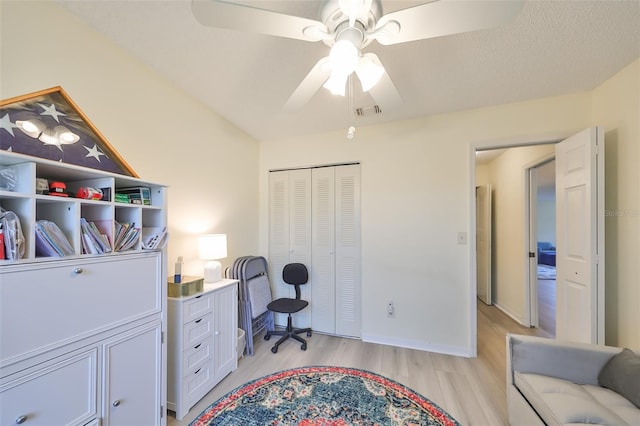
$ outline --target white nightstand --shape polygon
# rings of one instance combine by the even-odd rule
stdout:
[[[205,284],[202,292],[189,296],[177,298],[168,298],[168,408],[175,411],[177,420],[182,419],[194,405],[228,374],[237,368],[237,356],[238,280],[224,279],[215,283]]]

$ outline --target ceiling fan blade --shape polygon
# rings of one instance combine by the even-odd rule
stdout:
[[[410,8],[390,13],[381,17],[376,24],[376,30],[380,30],[386,24],[396,22],[400,27],[399,32],[382,32],[378,35],[375,30],[373,35],[382,45],[389,45],[447,35],[484,29],[498,26],[511,21],[523,8],[524,0],[506,0],[502,1],[490,0],[438,0]]]
[[[192,11],[197,21],[206,26],[251,32],[268,35],[314,42],[322,40],[328,37],[326,26],[321,22],[305,18],[252,7],[221,0],[192,0]]]
[[[285,112],[289,113],[296,112],[311,99],[328,78],[329,78],[331,71],[328,57],[324,57],[318,61],[315,65],[294,91],[287,101],[283,109]]]
[[[380,79],[374,86],[370,88],[368,92],[382,111],[391,111],[402,104],[402,100],[386,69],[380,78]],[[375,56],[378,61],[377,55],[371,53],[371,55]]]

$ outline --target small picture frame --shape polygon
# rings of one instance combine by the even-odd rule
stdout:
[[[139,177],[120,155],[116,152],[105,138],[61,87],[57,86],[52,88],[0,101],[0,149],[51,160],[133,177]]]

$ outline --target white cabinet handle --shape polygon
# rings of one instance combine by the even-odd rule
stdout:
[[[22,416],[17,417],[15,421],[16,424],[23,424],[29,418],[25,415],[20,415]]]
[[[120,404],[121,403],[120,400],[116,400],[112,403],[113,407],[118,407]]]
[[[79,267],[78,267],[73,270],[74,275],[75,274],[81,274],[83,271],[83,269]]]

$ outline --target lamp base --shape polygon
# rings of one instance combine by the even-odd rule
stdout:
[[[206,262],[204,269],[204,283],[214,283],[222,280],[222,264],[218,261],[213,260]]]

